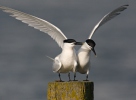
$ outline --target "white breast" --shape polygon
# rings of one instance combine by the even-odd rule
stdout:
[[[85,74],[89,69],[90,65],[90,51],[91,49],[86,46],[88,45],[84,44],[80,49],[78,52],[78,56],[77,54],[78,60],[78,67],[77,68],[78,72],[83,73],[81,74]]]
[[[62,52],[60,56],[60,60],[62,64],[62,66],[60,70],[60,72],[65,72],[63,73],[71,71],[74,67],[74,65],[76,61],[77,57],[76,59],[76,55],[74,51],[72,50],[66,50]]]

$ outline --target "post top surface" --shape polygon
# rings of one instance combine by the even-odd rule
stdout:
[[[71,81],[59,82],[53,81],[55,82],[49,82],[50,84],[53,83],[65,83],[63,84],[72,83],[77,83],[75,84],[82,83],[94,83],[90,81]]]

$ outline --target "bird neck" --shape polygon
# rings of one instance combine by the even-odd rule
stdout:
[[[74,50],[74,46],[69,45],[71,44],[65,43],[63,46],[63,50]]]
[[[66,58],[66,54],[68,58],[69,57],[75,56],[75,51],[74,47],[63,46],[62,53],[61,51],[61,56],[65,56]]]
[[[81,47],[80,50],[89,51],[87,52],[91,51],[91,47],[85,42]]]
[[[77,55],[78,57],[79,64],[84,66],[85,65],[89,63],[90,58],[90,54],[91,50],[87,45],[88,44],[84,43],[79,50]]]

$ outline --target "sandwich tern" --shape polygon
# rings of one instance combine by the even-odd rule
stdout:
[[[91,50],[93,51],[96,56],[95,48],[94,50],[94,48],[96,44],[91,38],[92,38],[92,36],[98,28],[104,24],[108,21],[120,14],[120,13],[126,9],[127,9],[127,6],[129,5],[125,5],[121,6],[111,12],[110,12],[103,17],[95,26],[90,34],[90,35],[87,40],[86,40],[78,51],[77,57],[78,55],[78,61],[77,72],[81,73],[82,74],[86,74],[86,81],[88,81],[88,76],[90,68],[90,54]]]
[[[53,61],[53,72],[57,72],[59,74],[59,78],[61,82],[62,81],[60,75],[60,73],[68,73],[69,80],[70,82],[70,74],[69,72],[71,71],[75,73],[76,71],[77,61],[77,57],[74,47],[76,45],[82,45],[82,43],[81,42],[77,42],[73,39],[67,39],[67,38],[60,29],[55,26],[47,21],[37,17],[31,15],[23,12],[6,7],[2,6],[0,6],[0,10],[1,9],[5,12],[11,14],[10,16],[14,17],[18,20],[22,21],[24,23],[28,24],[28,25],[45,33],[46,33],[54,39],[62,49],[62,51],[59,55],[54,58],[56,59],[51,58]],[[75,81],[76,74],[74,74],[74,79]]]

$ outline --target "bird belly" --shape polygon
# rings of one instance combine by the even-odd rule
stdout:
[[[60,70],[61,73],[67,73],[73,69],[74,65],[74,61],[68,60],[63,60],[62,62],[62,66]]]
[[[82,74],[86,74],[90,67],[89,64],[90,66],[89,62],[87,63],[82,63],[78,64],[77,71],[78,69],[78,73],[79,72]]]
[[[86,74],[90,67],[90,57],[88,56],[86,56],[82,54],[83,55],[78,55],[78,62],[77,71],[82,74]]]
[[[77,59],[75,51],[73,49],[71,50],[63,50],[63,51],[60,56],[59,59],[60,57],[60,61],[62,65],[59,71],[62,73],[68,73],[68,72],[73,70],[73,68],[77,67],[75,66],[75,62],[77,62]]]

